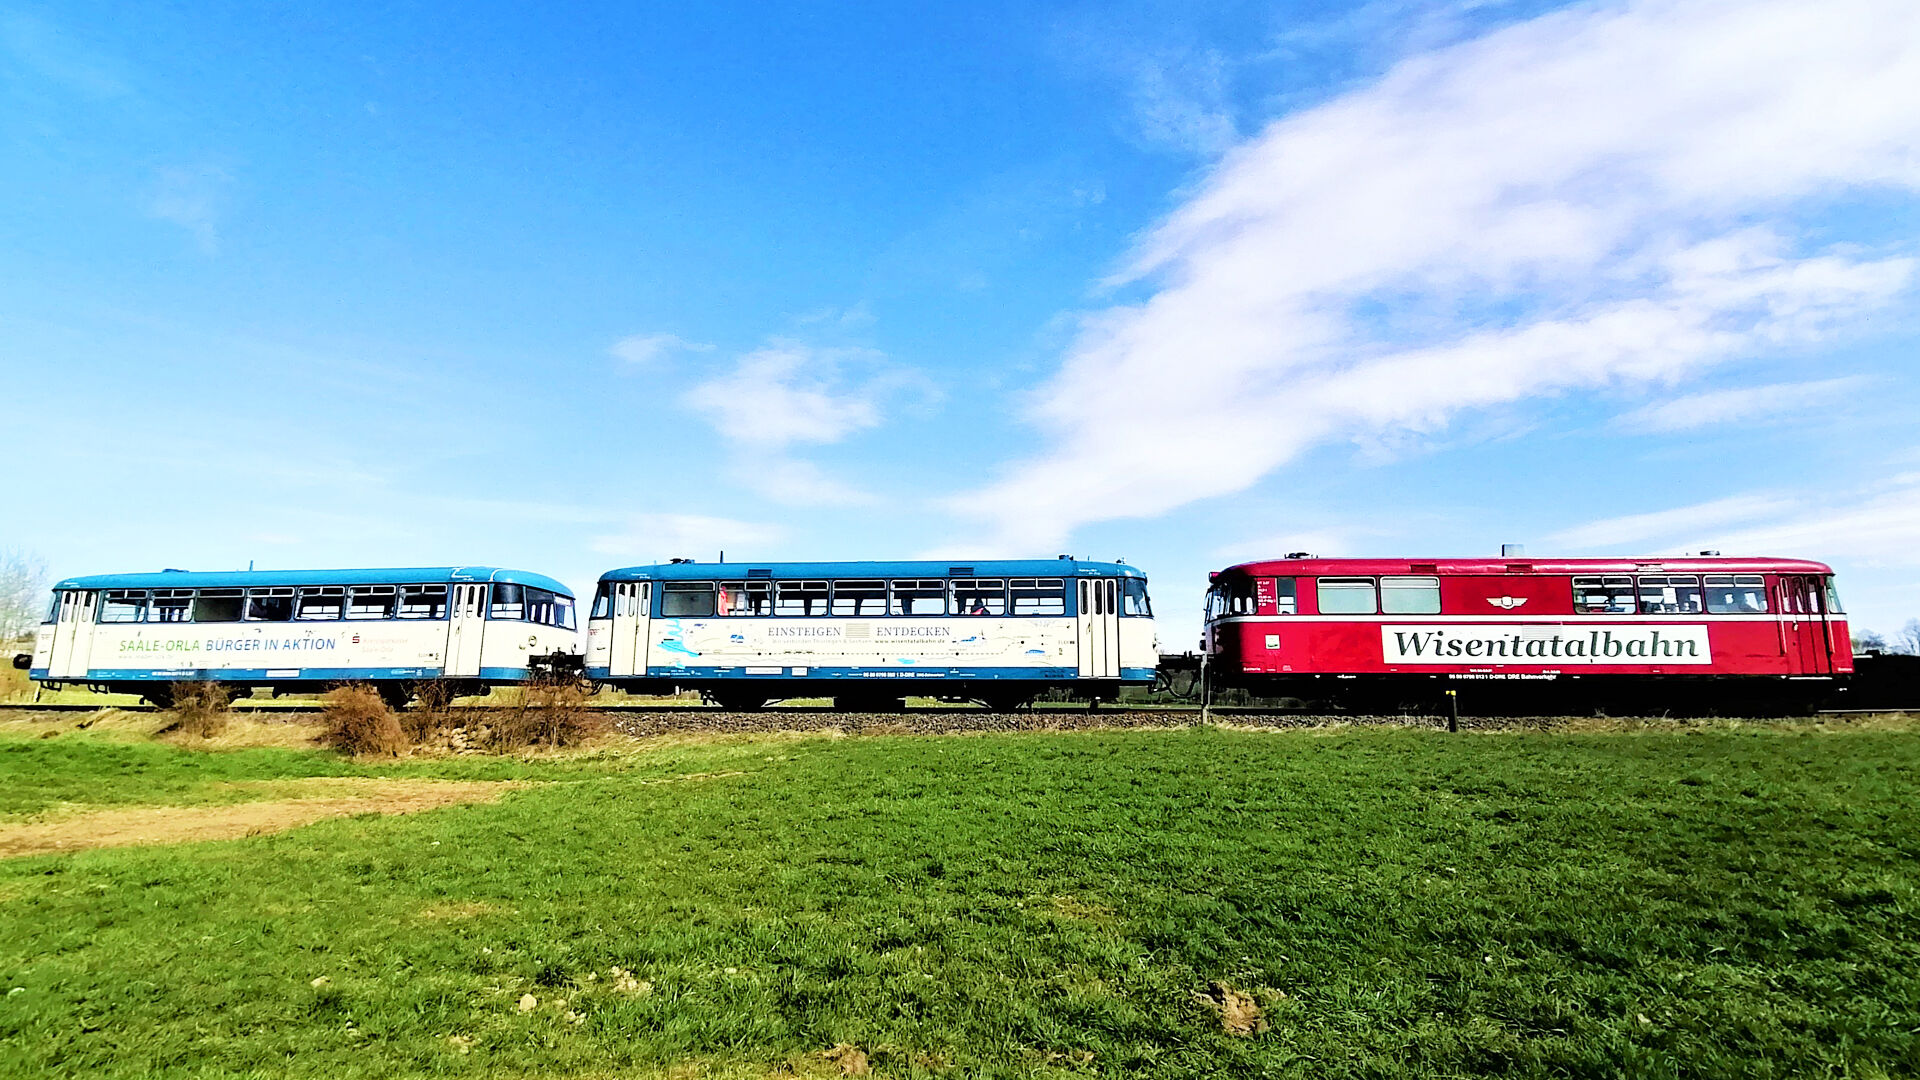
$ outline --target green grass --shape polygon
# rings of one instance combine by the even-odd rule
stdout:
[[[7,1075],[649,1075],[824,1070],[820,1049],[857,1043],[882,1074],[1186,1076],[1888,1076],[1920,1073],[1920,735],[1902,731],[1827,733],[1801,726],[1643,734],[1461,735],[1396,730],[1252,734],[1212,729],[1010,736],[731,739],[544,762],[441,761],[380,767],[388,775],[508,775],[541,781],[500,801],[399,818],[357,817],[239,841],[10,860],[0,865],[0,1065]],[[167,802],[222,779],[334,774],[357,767],[325,754],[275,750],[214,754],[61,736],[0,760],[12,813],[75,797]],[[1194,994],[1220,978],[1265,1003],[1273,1030],[1252,1040],[1228,1037]],[[613,965],[652,985],[645,996],[608,988]]]

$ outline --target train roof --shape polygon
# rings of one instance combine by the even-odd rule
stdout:
[[[332,585],[463,583],[491,581],[532,586],[573,597],[572,590],[557,580],[537,573],[485,566],[417,568],[368,568],[301,570],[192,571],[176,570],[87,576],[64,579],[55,584],[53,589],[125,589],[214,588]]]
[[[1824,562],[1766,557],[1674,556],[1618,557],[1562,557],[1542,558],[1517,556],[1501,558],[1329,558],[1305,557],[1248,562],[1231,566],[1215,574],[1237,573],[1248,576],[1313,576],[1426,574],[1459,575],[1525,573],[1547,575],[1661,573],[1777,573],[1827,575],[1834,573]]]
[[[1123,563],[1057,559],[959,561],[955,560],[712,563],[688,562],[636,566],[611,570],[602,575],[600,581],[666,580],[739,580],[757,577],[778,580],[849,578],[1024,577],[1115,576],[1145,578],[1144,571]]]

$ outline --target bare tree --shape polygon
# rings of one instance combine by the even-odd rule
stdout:
[[[1852,634],[1852,649],[1857,654],[1869,652],[1884,652],[1889,651],[1888,644],[1882,635],[1871,631],[1861,631]]]
[[[1909,619],[1895,636],[1895,643],[1899,651],[1910,654],[1920,654],[1920,619]]]
[[[45,608],[49,579],[46,561],[36,554],[18,548],[10,548],[0,551],[0,642],[12,642],[25,637],[38,623]]]

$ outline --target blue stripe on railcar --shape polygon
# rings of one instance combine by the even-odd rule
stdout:
[[[1128,564],[1059,559],[1051,560],[988,560],[963,563],[957,560],[805,562],[676,563],[635,566],[611,570],[600,576],[603,582],[654,580],[669,581],[770,580],[904,578],[1099,577],[1146,577],[1143,571]]]
[[[53,681],[73,682],[244,681],[263,685],[279,682],[304,681],[374,681],[400,679],[415,680],[442,677],[445,669],[430,667],[347,667],[340,668],[184,669],[90,669],[85,677],[68,677]],[[476,677],[483,681],[518,681],[526,678],[527,668],[482,667]],[[31,676],[37,679],[48,679],[47,669],[37,669]]]
[[[533,586],[573,598],[572,589],[556,580],[538,573],[486,566],[460,566],[455,567],[234,571],[168,571],[95,575],[65,579],[51,587],[55,590],[94,589],[241,588],[249,587],[394,584],[454,584],[496,582]]]
[[[827,667],[767,664],[718,667],[652,667],[644,675],[612,676],[609,668],[588,668],[587,676],[597,679],[639,680],[644,679],[683,681],[717,679],[770,680],[844,680],[899,679],[957,681],[980,680],[1071,681],[1079,678],[1074,667],[994,667],[972,668],[942,667],[922,668]]]

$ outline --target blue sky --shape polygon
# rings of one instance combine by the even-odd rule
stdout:
[[[547,571],[585,590],[602,569],[676,556],[816,559],[954,554],[1124,557],[1153,575],[1167,648],[1191,643],[1207,569],[1297,549],[1326,554],[1622,553],[1718,549],[1828,559],[1861,623],[1887,631],[1920,614],[1920,438],[1913,422],[1920,172],[1920,14],[1905,0],[1782,2],[815,5],[325,8],[0,3],[0,354],[21,495],[0,512],[0,544],[39,551],[57,574],[137,569],[494,563]]]

